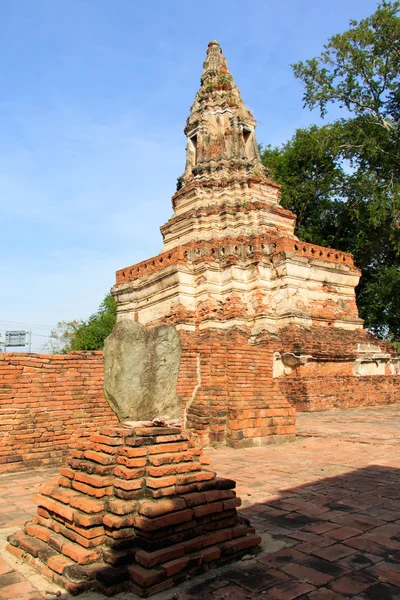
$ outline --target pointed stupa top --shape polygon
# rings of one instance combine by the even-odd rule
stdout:
[[[205,60],[203,64],[203,75],[208,71],[215,71],[219,73],[221,69],[221,67],[225,67],[227,73],[228,68],[226,59],[222,53],[222,50],[218,41],[214,40],[208,44],[207,55]]]
[[[208,44],[207,55],[204,62],[200,88],[195,97],[184,131],[187,138],[187,153],[185,173],[178,179],[178,190],[189,184],[203,184],[235,178],[247,179],[251,178],[264,179],[266,175],[261,159],[255,135],[256,122],[248,108],[244,105],[239,91],[229,71],[226,59],[218,42],[214,40]]]

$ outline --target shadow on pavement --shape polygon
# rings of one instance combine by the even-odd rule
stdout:
[[[242,516],[248,518],[263,538],[261,550],[255,557],[247,556],[238,563],[225,566],[156,595],[154,599],[189,600],[201,598],[208,600],[342,600],[346,598],[361,600],[400,600],[400,469],[373,465],[296,487],[285,489],[264,503],[258,502],[239,511]],[[58,598],[65,600],[72,598],[70,594],[51,591],[37,591],[21,572],[1,569],[0,561],[0,599],[39,600]],[[81,596],[86,600],[104,597],[91,591]],[[136,598],[132,593],[120,593],[114,597],[121,599]]]

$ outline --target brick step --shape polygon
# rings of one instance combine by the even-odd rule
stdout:
[[[245,553],[259,545],[261,539],[258,535],[251,533],[225,542],[211,544],[194,552],[186,553],[184,546],[182,554],[181,544],[170,548],[168,552],[153,553],[145,555],[141,554],[136,564],[128,566],[131,582],[129,589],[142,597],[147,597],[163,590],[168,589],[189,577],[201,574],[219,564],[241,558]],[[143,562],[150,566],[144,566]]]
[[[178,544],[153,552],[138,550],[135,554],[135,561],[125,565],[107,564],[99,554],[83,555],[75,544],[70,544],[60,552],[33,536],[20,532],[10,536],[7,550],[18,558],[22,558],[42,574],[75,595],[91,589],[111,595],[125,590],[129,590],[146,597],[164,589],[171,587],[182,580],[180,576],[183,572],[188,576],[202,573],[224,560],[231,561],[233,556],[238,558],[258,545],[262,539],[257,535],[248,531],[248,527],[243,525],[211,534],[183,544]]]
[[[228,421],[228,429],[233,431],[238,430],[243,430],[247,429],[258,428],[264,430],[268,429],[275,426],[284,426],[288,425],[293,426],[295,425],[295,420],[293,416],[289,415],[287,416],[280,416],[256,418],[242,419],[233,419]]]
[[[26,562],[45,577],[64,588],[73,595],[79,594],[93,588],[94,575],[87,567],[87,563],[81,573],[86,575],[79,580],[75,580],[67,575],[68,569],[76,566],[75,562],[40,540],[22,532],[18,532],[9,537],[9,543],[6,548],[9,552],[18,558]]]

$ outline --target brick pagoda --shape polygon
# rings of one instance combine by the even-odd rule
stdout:
[[[294,234],[295,215],[280,205],[280,187],[271,180],[262,164],[255,133],[256,121],[243,103],[218,42],[209,43],[201,81],[185,129],[187,140],[185,169],[172,200],[173,216],[161,229],[165,247],[158,256],[118,271],[113,293],[118,306],[118,319],[129,318],[151,326],[162,323],[174,323],[180,331],[183,350],[178,390],[184,402],[184,424],[199,435],[204,445],[226,444],[236,447],[291,440],[295,432],[295,405],[304,410],[361,404],[364,396],[370,404],[395,401],[398,388],[399,362],[385,344],[376,340],[364,330],[355,301],[355,291],[360,275],[349,254],[299,241]]]

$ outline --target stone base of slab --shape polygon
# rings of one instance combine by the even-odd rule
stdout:
[[[236,509],[241,502],[234,492],[235,481],[218,478],[188,433],[177,427],[111,427],[103,429],[70,453],[67,467],[61,468],[59,477],[43,487],[37,497],[38,508],[36,516],[20,531],[10,536],[8,550],[34,567],[45,576],[75,595],[94,588],[109,596],[128,589],[145,598],[223,563],[235,560],[257,547],[261,540],[247,522],[238,516]]]

